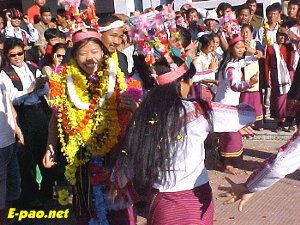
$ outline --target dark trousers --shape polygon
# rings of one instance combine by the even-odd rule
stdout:
[[[28,203],[35,200],[39,197],[38,192],[39,187],[36,178],[36,166],[39,165],[41,172],[43,177],[41,186],[45,189],[46,193],[51,192],[52,197],[52,188],[54,181],[45,170],[42,165],[42,159],[46,148],[48,132],[48,128],[49,118],[47,114],[44,109],[42,104],[38,104],[30,106],[23,106],[17,107],[17,111],[20,123],[21,129],[23,133],[24,137],[24,149],[19,155],[19,160],[21,175],[21,186],[22,190],[21,197],[22,201]]]

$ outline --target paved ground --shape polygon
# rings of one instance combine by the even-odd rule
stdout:
[[[246,206],[242,212],[238,212],[237,207],[237,203],[230,205],[223,205],[224,199],[222,198],[218,198],[218,194],[222,191],[218,190],[218,186],[229,186],[224,177],[228,177],[237,182],[244,182],[251,173],[252,169],[253,168],[257,167],[258,163],[269,156],[272,153],[276,153],[276,147],[278,147],[284,143],[284,141],[245,141],[245,167],[248,167],[245,174],[238,176],[229,175],[210,169],[209,174],[215,198],[215,225],[231,225],[235,224],[242,225],[300,225],[299,214],[299,206],[300,194],[299,190],[300,184],[300,172],[299,170],[283,179],[268,190],[256,194]]]
[[[251,171],[259,165],[259,162],[261,162],[273,153],[276,153],[276,148],[280,147],[291,135],[291,133],[285,132],[276,133],[268,130],[258,132],[255,138],[243,141],[245,149],[244,153],[244,167],[245,173],[239,176],[227,175],[217,170],[217,161],[214,154],[210,151],[207,155],[207,166],[209,170],[210,183],[213,189],[215,206],[215,210],[214,225],[221,225],[300,225],[299,215],[300,207],[298,203],[300,200],[300,194],[299,190],[300,184],[300,172],[299,170],[283,179],[267,191],[256,194],[245,208],[243,212],[238,212],[236,203],[231,205],[223,205],[223,199],[218,198],[218,194],[222,192],[218,188],[221,186],[229,186],[224,177],[228,177],[237,182],[244,182],[251,173]],[[55,220],[50,219],[34,221],[30,220],[22,224],[31,225],[60,225],[75,224],[73,212],[68,219]],[[55,200],[46,203],[46,209],[65,209],[66,207],[59,206]],[[146,219],[143,217],[145,209],[141,208],[139,210],[138,225],[146,224]],[[68,208],[72,211],[71,205],[66,208]]]

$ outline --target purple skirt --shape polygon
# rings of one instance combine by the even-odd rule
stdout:
[[[218,134],[219,140],[219,151],[222,163],[226,166],[226,165],[230,165],[235,167],[239,167],[242,161],[243,151],[242,137],[240,133],[238,132],[230,132],[226,133],[220,133]]]
[[[180,191],[176,192],[159,192],[155,188],[149,200],[150,208],[148,218],[148,225],[184,225],[188,224],[207,225],[212,225],[213,221],[214,207],[212,197],[212,191],[209,183],[204,184],[191,190]]]
[[[287,114],[286,112],[288,111],[286,110],[287,104],[287,94],[282,95],[278,96],[274,94],[273,96],[271,93],[271,100],[270,105],[271,117],[278,119],[282,119],[286,118]]]
[[[211,102],[214,96],[213,92],[206,86],[198,82],[197,83],[193,83],[193,84],[190,89],[189,95],[189,98],[202,98],[200,99],[204,100],[208,102]]]
[[[263,108],[261,100],[261,95],[259,91],[255,91],[257,92],[242,92],[240,96],[240,102],[242,103],[246,103],[253,107],[256,111],[256,121],[262,120],[263,118]]]

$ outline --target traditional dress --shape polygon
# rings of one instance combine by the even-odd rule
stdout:
[[[287,111],[287,115],[293,118],[296,118],[296,124],[300,124],[300,82],[300,64],[298,64],[297,70],[296,70],[294,79],[292,83],[291,87],[288,93]]]
[[[300,49],[299,42],[298,44],[292,43],[295,53],[294,51],[294,60],[293,67],[295,71],[296,69],[299,61],[300,55]],[[289,28],[288,32],[292,32],[293,34],[297,36],[298,41],[300,40],[300,25],[296,24],[295,25]]]
[[[264,190],[270,187],[281,179],[297,170],[300,166],[300,129],[298,129],[287,143],[282,146],[278,149],[278,153],[276,156],[275,154],[271,156],[263,162],[259,168],[253,172],[253,173],[248,179],[246,183],[247,188],[251,192],[256,192]],[[297,109],[300,110],[300,108]]]
[[[104,64],[96,74],[92,75],[88,78],[83,74],[74,60],[71,60],[70,64],[63,67],[60,74],[53,73],[50,79],[50,102],[57,116],[59,134],[62,145],[62,151],[66,157],[68,163],[65,174],[67,179],[74,188],[74,201],[76,210],[77,224],[124,224],[133,225],[135,224],[132,206],[132,201],[128,191],[113,204],[111,200],[105,193],[108,192],[110,184],[110,170],[114,163],[114,156],[119,141],[130,118],[130,112],[124,109],[119,108],[119,101],[120,93],[125,90],[130,93],[130,89],[133,84],[129,82],[125,83],[125,78],[124,74],[119,68],[117,52],[115,52]],[[64,190],[64,195],[59,197],[59,202],[64,203],[64,196],[68,195]]]
[[[193,76],[192,81],[193,79],[193,84],[191,87],[189,95],[193,98],[200,98],[204,100],[209,102],[212,101],[214,95],[211,89],[213,85],[209,85],[201,83],[201,80],[207,79],[211,79],[214,80],[215,78],[215,72],[208,68],[213,58],[213,54],[211,53],[206,54],[202,51],[200,51],[198,55],[195,59],[193,63],[194,63],[196,70],[196,74]]]
[[[240,92],[245,91],[251,87],[248,81],[243,81],[242,79],[243,75],[241,65],[239,62],[229,62],[226,67],[225,71],[223,72],[223,76],[219,77],[219,83],[214,101],[219,102],[223,104],[230,105],[238,105],[240,97]],[[243,149],[242,140],[242,135],[238,132],[229,132],[225,133],[219,133],[219,140],[221,160],[224,165],[230,165],[236,167],[238,167],[242,160]]]
[[[167,180],[165,184],[158,182],[153,184],[153,191],[149,201],[150,205],[148,218],[147,221],[149,225],[184,224],[204,224],[209,225],[213,224],[213,204],[212,191],[209,183],[208,174],[204,164],[205,156],[204,141],[210,132],[234,132],[255,121],[255,113],[254,109],[247,105],[240,105],[236,107],[224,105],[213,102],[211,103],[213,127],[210,127],[202,109],[198,103],[184,100],[181,100],[185,108],[187,117],[187,126],[186,135],[171,145],[171,150],[178,147],[178,151],[175,160],[174,171],[167,175]],[[123,170],[116,170],[114,178],[118,183],[118,187],[123,187],[131,178],[125,167]],[[181,133],[185,132],[183,127]],[[180,115],[183,116],[183,109]]]
[[[286,114],[287,94],[290,88],[291,84],[291,77],[293,77],[294,71],[293,67],[294,57],[294,53],[293,49],[291,45],[284,44],[280,45],[276,44],[271,45],[267,47],[266,55],[265,68],[266,80],[271,82],[271,116],[277,119],[281,122],[286,118]]]
[[[248,104],[252,106],[256,111],[256,125],[258,128],[262,127],[263,114],[263,110],[261,98],[261,94],[259,90],[259,84],[255,84],[258,86],[256,89],[250,89],[246,91],[241,93],[240,98],[240,102],[242,103],[243,102]],[[253,63],[244,68],[244,76],[243,80],[245,80],[245,77],[249,77],[253,76],[255,71],[258,71],[258,75],[259,73],[259,63],[258,61],[254,61]],[[251,48],[256,49],[262,51],[262,50],[259,46],[255,40],[251,40],[250,45]],[[246,57],[249,57],[249,54],[246,53]],[[248,70],[247,69],[247,68],[252,68]]]

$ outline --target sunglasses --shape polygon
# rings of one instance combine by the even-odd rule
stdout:
[[[12,58],[16,57],[17,56],[21,56],[25,53],[23,52],[19,52],[17,53],[9,54],[9,57]]]
[[[57,55],[58,58],[63,57],[66,55],[58,54]]]

